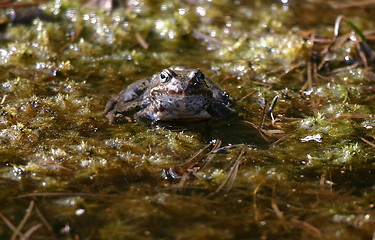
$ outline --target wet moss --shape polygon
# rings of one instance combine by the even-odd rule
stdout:
[[[39,224],[43,224],[30,238],[90,239],[203,239],[207,238],[224,239],[260,238],[281,239],[371,239],[375,222],[374,201],[374,135],[373,72],[371,60],[364,69],[356,42],[349,41],[334,48],[322,66],[311,71],[323,57],[316,49],[316,42],[305,32],[315,28],[316,38],[323,42],[330,38],[336,16],[343,13],[362,30],[373,29],[374,23],[371,11],[349,10],[336,11],[323,3],[283,4],[272,1],[173,1],[128,1],[109,11],[87,8],[82,2],[58,0],[44,3],[39,7],[53,18],[48,20],[32,19],[26,24],[7,22],[10,8],[1,10],[0,55],[0,207],[0,212],[16,226],[22,219],[33,198],[34,205],[21,233]],[[165,127],[121,119],[110,126],[103,113],[106,101],[125,86],[141,78],[149,76],[171,65],[198,67],[236,99],[239,116],[224,121],[206,122],[193,129],[178,131]],[[2,217],[0,221],[0,238],[10,238],[13,234]],[[271,119],[267,111],[263,122],[263,111],[275,96],[279,97]],[[339,33],[345,34],[352,30],[343,23]],[[209,144],[195,159],[190,157]],[[323,12],[324,8],[330,9],[330,15]]]

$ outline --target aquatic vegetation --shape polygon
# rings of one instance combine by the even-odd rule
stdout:
[[[375,176],[374,171],[375,121],[373,52],[374,42],[373,29],[375,25],[371,12],[363,10],[357,3],[309,1],[290,2],[260,1],[147,1],[107,1],[108,7],[76,1],[56,0],[45,2],[19,2],[2,5],[0,11],[0,227],[0,238],[28,239],[211,239],[261,239],[371,239],[374,233],[375,217]],[[239,116],[221,121],[206,122],[193,128],[170,129],[132,121],[109,125],[103,113],[106,101],[127,85],[172,65],[181,65],[200,69],[237,100],[236,107]],[[21,22],[14,9],[27,9],[29,16]],[[270,107],[275,96],[277,100],[271,112]]]

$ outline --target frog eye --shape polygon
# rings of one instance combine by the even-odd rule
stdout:
[[[200,72],[200,73],[197,74],[196,78],[198,82],[203,82],[205,79],[205,75],[204,74]]]
[[[169,74],[165,69],[164,71],[160,73],[160,80],[163,84],[164,83],[168,82],[171,78],[171,74]]]

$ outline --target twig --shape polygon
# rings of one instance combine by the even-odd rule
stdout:
[[[365,68],[367,69],[368,66],[368,62],[365,54],[362,50],[359,43],[358,42],[355,44],[359,57],[360,57]]]
[[[349,70],[357,68],[360,64],[361,63],[356,63],[352,64],[352,65],[340,68],[337,68],[331,71],[330,73],[332,76],[332,74],[334,75],[340,72]]]
[[[195,28],[194,33],[195,38],[199,39],[203,39],[208,42],[214,43],[222,47],[224,47],[230,50],[232,50],[232,49],[220,41],[210,36],[203,33],[198,30],[196,30]]]
[[[225,191],[226,192],[228,192],[233,184],[234,180],[235,180],[239,165],[242,161],[241,160],[243,159],[241,159],[245,151],[245,146],[244,146],[241,151],[235,163],[231,168],[230,171],[225,179],[216,190],[208,195],[208,197],[210,197],[216,194],[224,187],[227,182],[229,182]]]
[[[275,188],[273,188],[272,193],[271,206],[275,213],[278,218],[282,220],[284,219],[283,214],[283,212],[281,212],[277,204],[274,196],[275,194]]]
[[[20,239],[22,240],[26,240],[38,229],[44,225],[40,223],[36,225],[35,225],[28,230],[24,235],[25,236]]]
[[[256,187],[253,192],[253,202],[254,216],[255,214],[254,218],[257,223],[259,220],[259,218],[257,208],[257,204],[256,202],[257,198],[257,194],[262,184],[264,183],[265,179],[263,179]]]
[[[0,8],[16,8],[27,7],[38,6],[47,2],[48,1],[41,1],[37,2],[23,3],[8,3],[0,4]]]
[[[242,97],[235,101],[240,102],[241,102],[255,93],[256,93],[255,89],[254,91],[252,91],[244,96]]]
[[[374,148],[375,148],[375,144],[371,142],[360,136],[359,137],[360,139],[370,146]]]
[[[187,160],[183,163],[175,166],[176,167],[183,167],[187,169],[193,164],[193,165],[198,161],[194,161],[195,159],[196,158],[204,151],[213,144],[211,143],[208,144],[204,147],[199,150]]]
[[[288,69],[283,72],[283,73],[278,76],[279,79],[280,77],[280,79],[284,77],[291,72],[296,69],[300,67],[305,66],[306,63],[304,62],[300,62],[292,66]]]
[[[58,239],[56,237],[51,226],[45,218],[37,206],[36,205],[35,209],[37,213],[37,214],[45,226],[51,234],[51,239],[56,240]]]
[[[226,188],[225,191],[225,193],[228,193],[232,187],[235,180],[237,176],[239,166],[242,162],[242,157],[245,152],[245,146],[244,146],[241,151],[241,152],[236,161],[233,167],[233,170],[231,174],[231,178],[230,178]]]
[[[326,177],[326,173],[323,173],[320,178],[320,183],[319,181],[320,185],[320,189],[323,190],[324,190],[324,186]]]
[[[115,198],[130,198],[125,196],[120,195],[108,194],[95,194],[91,193],[75,192],[37,192],[35,193],[30,193],[19,195],[16,197],[15,198],[37,197],[47,197],[66,196],[77,196],[92,197],[96,197]]]
[[[12,224],[8,218],[6,218],[0,211],[0,217],[9,228],[14,232],[21,237],[23,237],[23,234],[17,230],[17,228]]]
[[[308,61],[307,68],[307,76],[308,88],[312,90],[313,89],[312,74],[312,65],[311,61]],[[314,95],[312,95],[310,96],[310,100],[312,111],[314,116],[317,117],[318,113],[318,110],[316,104]]]
[[[375,114],[360,114],[352,113],[354,114],[350,113],[338,113],[340,114],[336,114],[333,118],[335,119],[342,118],[359,119],[364,119],[368,118],[370,119],[375,117]]]
[[[321,240],[325,239],[320,230],[315,227],[312,225],[304,221],[302,221],[298,220],[294,218],[290,220],[292,221],[292,222],[297,224],[298,226],[302,227],[313,235],[314,238],[317,239]]]
[[[214,147],[207,155],[208,155],[206,159],[200,168],[200,172],[201,171],[207,167],[205,166],[209,166],[208,165],[216,155],[217,153],[217,151],[220,147],[222,142],[221,140],[217,140]]]
[[[375,6],[375,1],[373,0],[366,0],[362,1],[352,1],[348,3],[342,3],[328,2],[328,3],[332,8],[337,9],[352,8],[356,8],[360,7],[364,8],[366,7]]]
[[[266,99],[265,100],[265,101],[262,114],[262,118],[260,124],[259,123],[259,128],[262,129],[264,125],[265,119],[267,113],[268,103]]]
[[[24,225],[30,216],[33,208],[34,207],[34,203],[33,199],[30,203],[25,215],[18,226],[16,230],[13,234],[11,238],[12,239],[16,239],[16,237],[21,230]],[[25,237],[21,237],[22,240]]]
[[[149,47],[149,45],[148,44],[140,34],[139,32],[136,32],[135,35],[138,42],[144,49],[148,49]]]
[[[9,96],[5,94],[2,99],[0,103],[0,105],[3,105],[6,100],[6,98]]]
[[[266,142],[270,142],[271,141],[267,136],[264,130],[259,128],[259,126],[258,126],[253,123],[249,121],[243,120],[245,121],[241,121],[250,125],[256,130],[258,131],[258,132],[261,136]]]

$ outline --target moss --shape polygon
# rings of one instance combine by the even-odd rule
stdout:
[[[356,45],[350,41],[331,52],[327,63],[312,76],[312,89],[306,87],[308,65],[313,49],[312,41],[301,38],[311,28],[328,38],[338,12],[326,13],[324,4],[285,4],[258,0],[250,2],[228,1],[128,1],[109,12],[85,7],[82,2],[55,0],[39,6],[53,18],[49,21],[32,18],[28,24],[5,23],[8,10],[1,10],[0,62],[0,207],[0,212],[16,225],[21,221],[32,199],[59,239],[81,238],[102,239],[201,239],[206,238],[229,239],[255,238],[286,239],[307,239],[324,237],[328,239],[369,239],[373,236],[374,162],[373,144],[375,132],[371,63],[366,71],[361,65],[348,67],[348,61],[359,61]],[[104,106],[110,97],[132,82],[151,75],[170,65],[197,67],[230,93],[237,101],[238,117],[223,121],[209,122],[195,129],[178,131],[123,119],[110,125],[103,115]],[[370,29],[375,25],[370,12],[342,11],[363,30]],[[266,99],[269,103],[277,94],[279,99],[273,112],[274,122],[266,115],[262,134],[250,123],[260,126]],[[195,166],[187,170],[180,166],[210,142],[210,147],[197,157]],[[34,208],[22,232],[42,222]],[[30,237],[49,239],[53,235],[43,226]],[[13,232],[0,220],[0,239],[10,238]],[[163,179],[165,169],[175,171],[175,178]],[[223,146],[216,152],[208,153],[220,139]],[[228,181],[218,193],[212,195],[227,178]],[[189,172],[188,179],[180,178],[185,170]],[[342,25],[342,35],[351,30]],[[202,169],[204,162],[212,157],[210,163]],[[232,168],[237,160],[241,163],[237,169]],[[141,44],[139,38],[147,42],[148,48]]]

